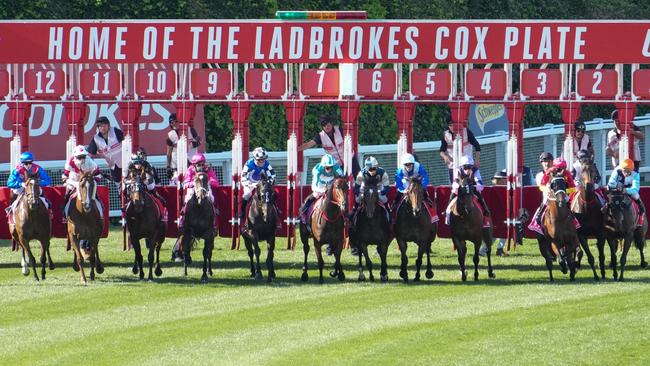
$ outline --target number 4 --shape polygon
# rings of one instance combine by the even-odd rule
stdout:
[[[488,94],[489,96],[491,89],[491,73],[489,72],[485,72],[481,83],[481,90],[483,90],[487,96]]]

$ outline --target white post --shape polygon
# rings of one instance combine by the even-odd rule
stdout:
[[[122,168],[122,176],[126,178],[128,171],[128,167],[130,162],[130,158],[132,153],[132,135],[126,135],[123,140],[121,149],[122,151],[122,156],[121,160]],[[71,136],[72,139],[75,136]]]
[[[352,143],[352,138],[350,134],[346,134],[344,138],[344,158],[343,156],[344,163],[343,161],[344,167],[344,174],[348,175],[352,174],[352,160],[353,156]]]
[[[400,163],[400,159],[402,155],[408,152],[407,149],[407,137],[405,133],[401,133],[398,140],[397,145],[397,166],[398,170],[401,166]]]

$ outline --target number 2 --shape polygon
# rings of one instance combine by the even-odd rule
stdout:
[[[600,84],[602,81],[602,72],[595,72],[594,71],[593,78],[595,81],[592,88],[592,93],[595,94],[601,94],[601,90],[599,88]]]

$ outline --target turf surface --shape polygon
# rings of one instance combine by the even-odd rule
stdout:
[[[310,253],[310,281],[306,284],[300,282],[302,250],[276,252],[277,281],[271,285],[248,278],[248,258],[245,250],[229,251],[229,240],[218,239],[214,256],[216,272],[208,285],[199,284],[201,251],[194,251],[195,263],[187,278],[183,277],[181,265],[169,263],[171,240],[166,240],[162,254],[164,275],[153,283],[139,281],[130,272],[134,253],[121,251],[121,233],[113,231],[108,239],[99,243],[107,271],[94,282],[84,287],[71,267],[72,253],[64,251],[64,241],[54,240],[51,251],[57,267],[40,284],[20,273],[18,252],[11,252],[8,242],[0,240],[0,365],[87,364],[177,365],[182,364],[346,364],[505,365],[516,364],[559,365],[565,364],[648,365],[650,340],[650,270],[640,269],[638,252],[631,248],[626,281],[594,283],[587,267],[580,270],[574,284],[555,267],[556,283],[550,284],[535,242],[527,242],[508,258],[494,258],[496,279],[488,279],[483,257],[479,282],[461,283],[455,254],[448,239],[434,242],[434,280],[404,285],[398,278],[399,257],[394,242],[389,250],[389,283],[357,283],[356,259],[346,252],[343,256],[347,279],[343,284],[328,276],[324,285],[318,285],[314,253]],[[413,278],[416,247],[409,247],[409,276]],[[326,257],[326,271],[332,270],[333,257]],[[377,280],[380,261],[373,249]],[[284,238],[277,245],[284,249]]]

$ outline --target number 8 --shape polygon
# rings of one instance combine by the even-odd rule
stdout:
[[[267,70],[264,70],[262,74],[262,83],[261,88],[263,93],[269,93],[271,90],[271,71]]]

